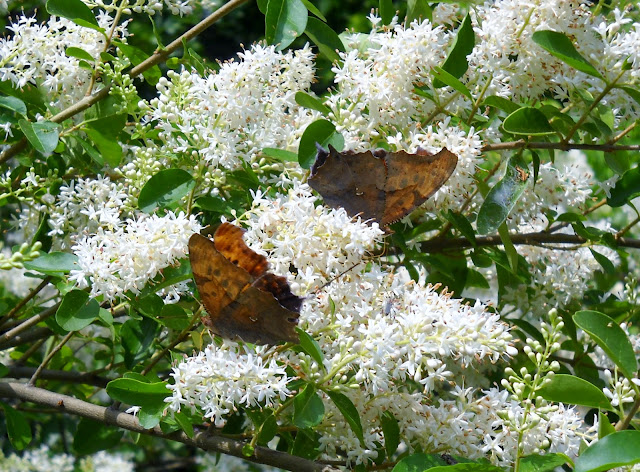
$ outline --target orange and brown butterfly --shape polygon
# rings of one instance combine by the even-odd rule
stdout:
[[[189,239],[189,256],[194,277],[202,302],[209,316],[203,319],[205,324],[217,335],[236,341],[258,344],[276,344],[282,341],[298,342],[299,338],[295,330],[303,300],[292,293],[285,278],[268,272],[268,263],[266,258],[250,249],[243,240],[244,229],[229,223],[222,223],[215,232],[213,240],[196,233]]]
[[[363,152],[339,152],[330,145],[328,151],[318,145],[318,152],[308,180],[309,185],[321,195],[325,204],[333,208],[343,207],[350,216],[360,216],[364,219],[377,221],[383,228],[403,218],[421,205],[445,183],[456,168],[458,158],[455,154],[444,148],[435,155],[421,149],[415,154],[410,154],[404,151],[390,152],[383,149]]]

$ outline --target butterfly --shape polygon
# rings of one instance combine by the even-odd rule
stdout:
[[[383,149],[373,151],[359,152],[350,151],[340,152],[330,145],[328,151],[318,145],[318,152],[308,180],[309,185],[322,196],[325,204],[333,208],[343,207],[351,217],[359,215],[364,219],[377,221],[381,227],[386,227],[406,216],[423,203],[445,183],[454,171],[458,160],[456,155],[445,148],[434,155],[420,148],[416,154],[410,154],[404,151],[390,152]]]
[[[216,334],[231,340],[257,344],[276,344],[282,341],[298,343],[299,339],[296,328],[303,299],[293,294],[285,278],[269,272],[267,259],[249,248],[243,240],[244,229],[229,223],[222,223],[216,230],[213,240],[196,233],[191,236],[189,242],[189,256],[194,277],[202,302],[209,316],[203,322]]]

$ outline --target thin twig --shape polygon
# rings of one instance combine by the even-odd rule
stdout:
[[[514,245],[526,245],[539,246],[550,243],[555,244],[573,244],[578,245],[588,243],[589,240],[580,236],[571,234],[557,233],[535,232],[537,233],[514,234],[510,235],[511,240]],[[444,239],[434,239],[420,243],[420,251],[426,253],[435,253],[445,251],[451,249],[461,249],[473,247],[473,244],[467,238]],[[502,241],[499,235],[476,237],[475,242],[477,246],[497,246],[502,245]],[[631,248],[640,248],[640,240],[629,238],[618,238],[617,242],[619,246]]]
[[[37,378],[47,380],[60,381],[70,383],[90,385],[104,389],[110,380],[110,379],[89,372],[63,371],[58,370],[42,369]],[[7,365],[8,371],[5,377],[19,379],[33,377],[36,367],[19,366],[15,365]]]
[[[0,326],[1,328],[4,324],[15,316],[23,306],[24,306],[32,299],[43,289],[50,283],[51,277],[47,275],[43,280],[37,287],[30,291],[28,295],[18,302],[14,308],[6,315],[0,320]]]
[[[38,314],[33,316],[14,328],[0,335],[0,345],[4,342],[9,340],[13,337],[21,333],[27,329],[46,319],[56,313],[60,303],[59,303],[49,308]]]
[[[28,383],[29,385],[34,386],[37,379],[41,372],[51,360],[62,348],[71,338],[75,333],[74,331],[70,331],[51,351],[45,358],[38,367],[30,379]]]

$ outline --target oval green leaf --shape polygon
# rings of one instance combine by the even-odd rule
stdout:
[[[90,298],[87,292],[80,290],[73,290],[66,293],[55,315],[57,324],[67,331],[78,331],[91,324],[99,315],[100,306],[94,298]]]
[[[473,99],[470,92],[465,85],[461,82],[454,76],[443,69],[439,67],[433,67],[432,74],[436,80],[434,80],[434,87],[437,81],[439,86],[447,85],[451,87],[468,98],[471,102]]]
[[[119,443],[125,431],[123,431],[107,425],[103,423],[85,418],[81,418],[74,435],[73,444],[74,450],[79,454],[92,454],[102,450],[110,449]]]
[[[602,78],[601,74],[585,59],[577,51],[569,38],[565,34],[558,32],[547,30],[542,31],[536,31],[532,36],[532,40],[548,52],[575,69],[598,78]]]
[[[397,420],[390,411],[386,411],[380,416],[382,430],[383,432],[385,444],[385,450],[387,454],[387,458],[391,458],[398,448],[400,441],[400,432],[399,425]]]
[[[520,156],[514,156],[508,162],[506,172],[504,176],[488,193],[479,211],[477,219],[477,228],[479,234],[486,234],[495,232],[498,228],[506,219],[525,189],[527,181],[527,179],[522,177],[528,173],[528,169],[526,164]]]
[[[475,38],[470,16],[468,13],[458,29],[455,40],[453,44],[450,53],[441,68],[456,78],[462,77],[468,69],[468,64],[467,57],[473,50],[475,43]],[[436,88],[441,87],[441,85],[434,82]]]
[[[628,337],[616,321],[602,313],[596,311],[586,310],[584,311],[578,311],[573,317],[575,324],[588,334],[605,352],[627,378],[634,378],[638,368],[634,350]]]
[[[187,172],[181,169],[164,169],[155,174],[144,186],[141,191],[138,201],[138,205],[141,211],[146,213],[150,213],[159,207],[163,208],[179,201],[191,191],[195,187],[195,182],[192,176]]]
[[[446,464],[444,460],[440,456],[435,454],[416,453],[405,457],[396,464],[392,470],[392,472],[423,472],[429,469],[429,468]]]
[[[301,166],[306,169],[310,168],[315,160],[317,153],[316,142],[325,148],[330,144],[334,146],[339,151],[343,149],[344,145],[344,139],[341,134],[337,133],[334,124],[326,120],[322,119],[314,122],[307,126],[300,141],[298,152],[298,161]]]
[[[270,157],[282,162],[297,162],[298,158],[297,154],[295,152],[274,148],[263,148],[262,152],[265,156]]]
[[[522,107],[507,116],[503,122],[503,129],[509,133],[517,135],[538,136],[553,134],[556,133],[549,123],[545,115],[538,109],[531,107]]]
[[[308,384],[302,391],[295,396],[294,401],[294,407],[293,424],[299,428],[310,428],[319,424],[322,420],[324,416],[325,410],[323,402],[313,385]]]
[[[545,385],[540,389],[539,394],[548,401],[579,405],[608,410],[613,410],[612,405],[608,399],[600,389],[587,381],[576,376],[564,374],[556,374],[551,378],[551,382]]]
[[[0,107],[5,108],[25,117],[27,113],[27,107],[23,101],[15,97],[9,96],[4,97],[0,97]]]
[[[97,27],[98,23],[90,8],[80,0],[48,0],[46,4],[46,9],[50,14],[66,18],[82,26],[84,26],[76,20],[81,20]]]
[[[611,190],[610,196],[607,200],[608,204],[613,207],[618,207],[625,204],[634,198],[640,195],[640,167],[636,167],[627,171],[622,175],[621,179],[617,181],[615,185]]]
[[[307,333],[299,328],[296,328],[297,333],[298,332],[300,340],[300,345],[303,351],[316,361],[321,368],[324,369],[324,365],[323,362],[324,358],[323,353],[319,345],[316,340]]]
[[[550,454],[538,455],[533,455],[522,457],[520,464],[520,472],[552,472],[563,465],[570,462],[569,458],[566,455],[557,453],[548,453]]]
[[[56,123],[48,121],[38,122],[34,123],[24,119],[18,121],[20,128],[31,145],[39,152],[46,157],[52,154],[57,146],[59,138],[60,125]]]
[[[359,414],[356,408],[350,399],[343,394],[336,391],[326,391],[327,394],[338,408],[341,412],[354,433],[364,447],[363,430]]]
[[[64,53],[68,56],[84,60],[92,63],[95,59],[88,52],[81,48],[75,47],[67,47]]]
[[[17,450],[23,450],[32,441],[32,436],[30,426],[23,414],[4,402],[0,402],[0,405],[4,411],[6,424],[7,434],[12,446]]]
[[[32,270],[49,275],[59,275],[63,273],[67,273],[74,269],[78,269],[79,266],[77,265],[78,257],[74,254],[56,251],[42,256],[34,260],[30,261],[24,263],[24,267],[28,270]]]
[[[324,115],[328,115],[331,111],[328,107],[323,104],[321,100],[307,93],[303,92],[297,92],[295,95],[295,100],[297,104],[301,106],[306,108],[311,109],[318,111]]]
[[[306,26],[305,33],[318,48],[320,52],[326,56],[332,63],[340,60],[339,54],[335,51],[345,52],[344,44],[336,32],[324,22],[310,16]]]
[[[277,50],[283,50],[305,31],[308,19],[308,11],[301,0],[269,0],[266,11],[265,18],[265,37],[268,44],[277,44]]]
[[[627,466],[640,463],[640,431],[626,430],[610,434],[589,447],[576,459],[575,463],[574,472],[599,472],[608,470],[616,467]]]
[[[127,404],[154,408],[160,405],[164,404],[164,399],[170,396],[170,392],[165,382],[155,382],[151,383],[129,378],[119,378],[108,383],[106,390],[108,395],[113,399]]]

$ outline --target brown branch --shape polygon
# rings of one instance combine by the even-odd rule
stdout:
[[[571,234],[538,232],[540,233],[511,234],[510,239],[514,245],[524,245],[541,246],[545,244],[568,244],[581,245],[590,241],[580,236]],[[449,249],[461,249],[473,247],[473,244],[467,238],[456,238],[452,239],[434,239],[420,243],[421,252],[430,253],[435,253],[445,251]],[[495,246],[502,245],[502,241],[499,235],[487,236],[476,237],[476,246]],[[617,242],[620,247],[640,248],[640,240],[629,238],[618,238]]]
[[[110,379],[91,373],[82,373],[71,371],[62,371],[56,370],[44,369],[38,374],[40,379],[90,385],[101,388],[105,388]],[[37,368],[12,365],[9,365],[6,377],[15,379],[26,378],[31,378],[34,374]]]
[[[219,20],[248,0],[231,0],[222,6],[202,21],[165,47],[164,49],[158,50],[151,56],[141,63],[130,70],[128,74],[132,79],[153,67],[167,60],[171,54],[183,46],[183,42],[188,42]],[[56,123],[60,123],[83,111],[109,95],[110,86],[104,86],[106,87],[80,100],[76,103],[68,108],[50,118],[49,121]],[[23,138],[22,140],[0,153],[0,165],[27,147],[27,138]]]
[[[503,150],[510,150],[523,148],[528,149],[554,149],[566,151],[574,149],[587,150],[591,150],[607,152],[626,151],[636,151],[640,150],[640,145],[618,145],[606,143],[602,144],[589,144],[573,143],[551,142],[530,142],[522,140],[501,143],[487,144],[481,148],[481,152]]]
[[[339,472],[339,469],[328,466],[282,452],[263,447],[256,447],[252,456],[244,456],[242,450],[246,443],[223,437],[212,435],[206,432],[197,432],[191,439],[182,431],[165,434],[159,426],[151,429],[143,428],[135,416],[109,408],[104,407],[79,400],[75,398],[24,384],[11,382],[0,382],[0,397],[14,398],[50,407],[62,412],[90,419],[138,433],[179,442],[205,450],[223,453],[238,457],[252,462],[274,466],[290,471],[307,472]]]
[[[57,304],[49,308],[38,314],[33,316],[14,328],[0,335],[0,346],[2,346],[5,342],[9,341],[14,337],[31,327],[51,316],[56,313],[60,303]]]
[[[46,327],[39,327],[41,328],[36,328],[25,333],[14,335],[9,339],[3,342],[0,342],[0,350],[3,350],[12,347],[18,346],[24,344],[31,343],[48,337],[53,334],[52,330]]]

